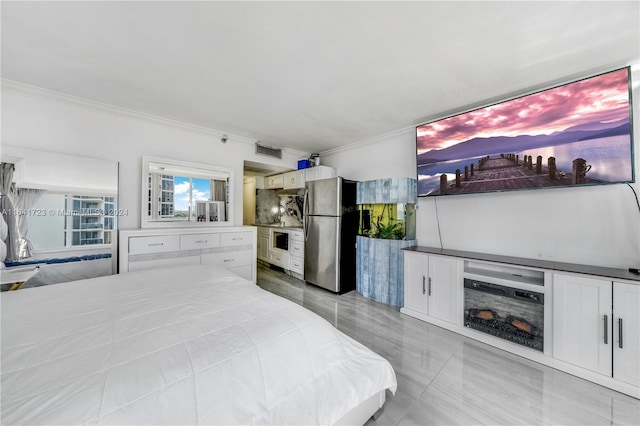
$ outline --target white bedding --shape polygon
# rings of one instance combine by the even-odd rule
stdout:
[[[385,389],[396,390],[396,376],[387,361],[336,329],[323,319],[300,306],[270,293],[226,270],[215,266],[190,267],[137,272],[1,293],[2,393],[2,424],[331,424],[366,399]]]

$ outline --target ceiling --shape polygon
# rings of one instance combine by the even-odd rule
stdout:
[[[271,147],[288,147],[307,152],[322,152],[517,95],[638,62],[640,58],[640,3],[603,1],[523,1],[311,2],[216,2],[201,1],[21,2],[1,1],[2,78],[253,139]]]

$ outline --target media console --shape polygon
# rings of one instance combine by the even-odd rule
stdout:
[[[640,399],[640,280],[640,276],[623,269],[608,268],[463,251],[414,246],[403,249],[404,257],[404,306],[399,310],[405,314],[472,338]]]

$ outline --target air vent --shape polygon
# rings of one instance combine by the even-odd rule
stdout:
[[[282,149],[278,149],[265,146],[261,145],[258,143],[256,143],[256,154],[260,154],[269,156],[281,159],[282,157]]]

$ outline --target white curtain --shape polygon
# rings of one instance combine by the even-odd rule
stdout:
[[[4,219],[7,225],[7,236],[4,241],[6,245],[6,261],[10,262],[18,260],[18,242],[19,236],[17,228],[16,218],[14,206],[15,184],[13,184],[14,164],[8,163],[0,163],[0,208]]]
[[[31,257],[33,248],[31,241],[27,238],[28,230],[29,230],[28,221],[29,215],[23,214],[17,216],[17,226],[19,238],[18,247],[18,258],[23,259]],[[16,193],[15,200],[15,207],[18,211],[25,212],[31,209],[45,191],[36,189],[24,188],[19,188]]]

